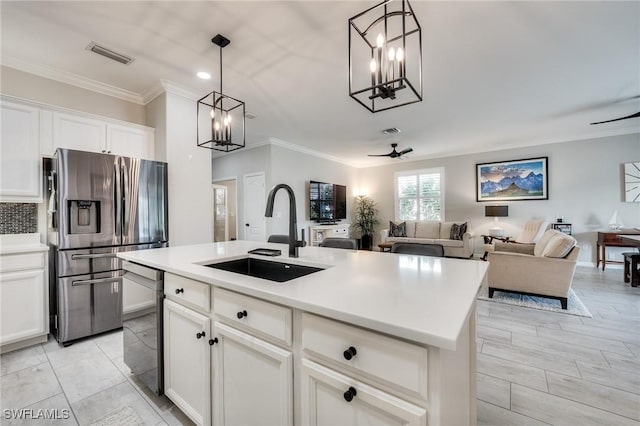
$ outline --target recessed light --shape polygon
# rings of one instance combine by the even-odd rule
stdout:
[[[211,78],[211,76],[210,74],[206,72],[201,71],[197,73],[197,75],[199,78],[207,80]]]

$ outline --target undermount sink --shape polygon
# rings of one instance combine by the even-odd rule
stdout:
[[[277,262],[270,261],[252,258],[242,258],[234,260],[204,265],[211,268],[223,270],[277,282],[284,282],[323,270],[322,268]]]

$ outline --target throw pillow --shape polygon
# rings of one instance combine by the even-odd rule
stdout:
[[[542,256],[546,257],[557,258],[563,258],[568,255],[573,248],[576,244],[576,240],[572,237],[561,233],[559,233],[552,238],[546,246],[542,255]]]
[[[389,225],[389,236],[392,237],[406,237],[406,222],[398,223],[400,224],[396,224],[390,220]]]
[[[417,221],[416,224],[415,238],[437,239],[440,238],[440,222],[430,221]]]
[[[451,227],[450,238],[452,240],[462,240],[463,236],[467,229],[467,222],[464,223],[459,225],[454,223]]]

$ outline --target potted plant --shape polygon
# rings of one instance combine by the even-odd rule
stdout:
[[[356,196],[355,203],[355,212],[354,223],[351,225],[360,237],[362,249],[371,250],[374,231],[374,226],[379,223],[377,218],[378,210],[376,207],[376,203],[369,197],[365,195]]]

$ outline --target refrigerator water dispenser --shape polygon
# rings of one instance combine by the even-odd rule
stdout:
[[[68,200],[68,211],[69,225],[68,229],[70,234],[87,234],[100,233],[100,201],[84,200]]]

